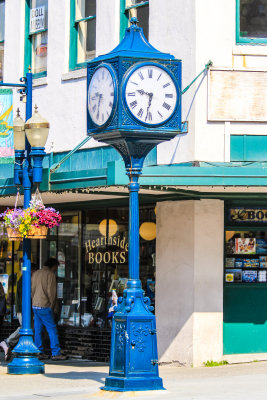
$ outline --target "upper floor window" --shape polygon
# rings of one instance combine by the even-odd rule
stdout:
[[[267,0],[237,0],[237,43],[267,43]]]
[[[84,66],[85,62],[95,57],[96,51],[96,0],[71,0],[70,21],[70,60],[69,65],[71,70],[81,66]]]
[[[46,75],[47,68],[47,64],[48,22],[48,0],[26,0],[26,10],[25,33],[25,70],[27,70],[30,64],[33,74],[36,74],[40,76]]]
[[[4,55],[4,42],[5,24],[5,1],[2,1],[0,0],[0,81],[3,81],[3,73]]]
[[[139,26],[143,28],[144,34],[147,39],[149,39],[149,1],[139,0],[121,0],[122,3],[121,8],[121,39],[124,37],[125,29],[128,25],[129,21],[132,17],[137,17],[139,22]]]

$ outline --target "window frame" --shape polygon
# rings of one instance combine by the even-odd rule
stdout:
[[[25,3],[25,34],[24,55],[24,72],[25,76],[27,72],[29,68],[32,67],[32,40],[33,36],[37,33],[31,34],[30,31],[30,1],[32,0],[26,0]],[[35,73],[33,73],[33,78],[36,79],[47,76],[47,69],[46,71]],[[40,31],[38,31],[38,34],[43,32],[47,32],[49,28],[47,28]]]
[[[261,44],[267,44],[267,38],[258,38],[248,37],[244,37],[240,35],[240,0],[236,0],[236,43],[239,44],[256,44],[254,45]]]
[[[124,36],[125,32],[125,30],[128,26],[129,22],[129,18],[128,11],[132,9],[135,9],[143,7],[148,5],[149,7],[149,0],[143,0],[142,3],[139,3],[135,5],[129,6],[131,7],[126,7],[126,0],[120,0],[120,40],[122,40]]]
[[[82,22],[91,20],[96,19],[96,15],[76,20],[76,0],[70,0],[70,33],[69,54],[69,69],[70,71],[86,67],[87,63],[88,60],[84,62],[80,63],[77,62],[78,56],[78,31],[79,23]]]

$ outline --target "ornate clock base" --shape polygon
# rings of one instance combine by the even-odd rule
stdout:
[[[152,313],[153,308],[150,304],[150,299],[144,296],[140,280],[129,279],[126,290],[123,293],[123,297],[118,298],[118,310],[113,317],[112,330],[110,369],[109,376],[106,378],[105,385],[102,389],[112,391],[125,391],[164,390],[162,380],[158,374],[158,360],[156,330],[156,322],[155,317]]]
[[[163,385],[162,379],[160,377],[152,378],[132,378],[108,377],[105,382],[105,386],[100,388],[103,390],[110,391],[138,391],[159,390],[164,390]]]

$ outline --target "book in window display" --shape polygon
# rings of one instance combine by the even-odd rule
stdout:
[[[267,243],[266,239],[256,239],[256,253],[259,254],[267,253]]]
[[[226,282],[242,282],[242,270],[240,269],[226,269],[225,272],[225,278]]]
[[[234,268],[235,266],[235,258],[226,258],[226,260],[225,267],[228,268]]]
[[[258,277],[257,271],[242,271],[242,281],[245,282],[249,282],[249,283],[253,282],[257,282],[257,275]]]
[[[266,282],[267,275],[267,271],[265,270],[261,270],[263,271],[258,271],[258,282]]]
[[[236,238],[235,241],[235,253],[238,254],[256,254],[256,238]]]

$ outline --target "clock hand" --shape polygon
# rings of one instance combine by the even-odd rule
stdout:
[[[141,90],[137,90],[137,92],[138,92],[142,95],[146,94],[147,95],[150,97],[153,96],[153,93],[145,92],[142,88]]]
[[[97,115],[96,118],[99,119],[99,109],[101,100],[103,95],[98,93],[96,94],[99,96],[98,105]]]
[[[143,89],[139,90],[136,91],[142,95],[146,94],[145,93]]]
[[[147,120],[149,114],[149,110],[152,102],[153,94],[154,93],[146,93],[149,97],[148,107],[147,108],[147,112],[146,116],[145,121]]]

